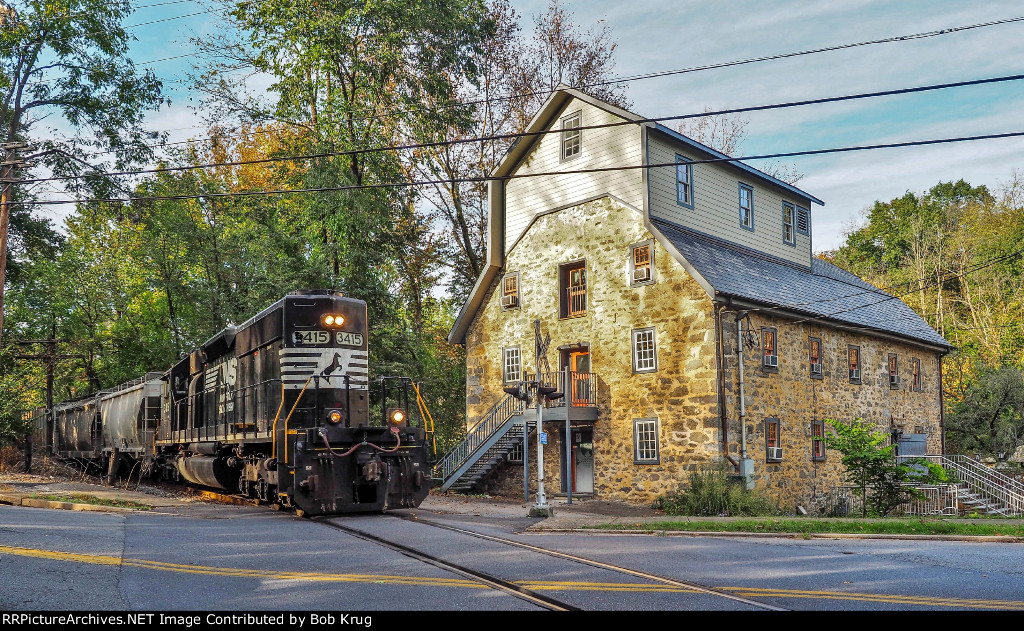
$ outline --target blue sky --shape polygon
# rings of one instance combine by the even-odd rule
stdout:
[[[615,74],[623,76],[682,68],[863,41],[1024,16],[1024,2],[1006,0],[968,3],[948,0],[884,2],[867,0],[801,1],[731,1],[653,0],[629,2],[602,0],[562,1],[582,27],[607,23],[617,44]],[[1024,21],[925,39],[861,47],[788,59],[632,82],[626,91],[634,112],[648,116],[667,116],[715,109],[791,101],[1024,73]],[[743,155],[1007,132],[1024,131],[1024,81],[1010,83],[750,114]],[[813,208],[815,250],[833,248],[842,242],[843,234],[875,200],[887,200],[909,191],[922,192],[940,181],[961,179],[996,189],[1011,178],[1013,169],[1024,169],[1024,138],[789,159],[805,176],[797,185],[827,203]],[[207,14],[131,29],[138,38],[131,50],[136,63],[194,52],[190,37],[217,29],[215,16]],[[173,105],[152,116],[152,126],[169,131],[171,141],[204,135],[204,119],[190,108],[199,102],[180,82],[191,58],[149,64],[165,82]],[[140,9],[125,22],[130,25],[204,10],[192,2]],[[528,31],[532,26],[531,16],[544,10],[548,0],[512,0]],[[161,0],[139,0],[140,5]]]

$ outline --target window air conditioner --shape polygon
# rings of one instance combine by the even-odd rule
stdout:
[[[646,281],[650,279],[651,271],[649,267],[641,267],[633,270],[633,278],[634,282]]]
[[[513,294],[509,294],[511,295],[506,295],[502,297],[502,307],[513,307],[517,305],[517,296]]]
[[[850,369],[849,373],[850,375],[850,379],[855,380],[857,380],[861,378],[861,371],[858,369]]]
[[[810,370],[811,374],[819,375],[822,374],[822,367],[821,363],[811,363]]]
[[[783,449],[780,447],[767,447],[767,460],[782,460],[783,456]]]
[[[763,358],[763,365],[767,367],[778,367],[778,355],[765,355]]]
[[[900,379],[898,375],[890,375],[889,378],[889,382],[891,386],[899,386],[900,384]]]

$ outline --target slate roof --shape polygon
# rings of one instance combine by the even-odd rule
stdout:
[[[901,300],[873,286],[851,273],[820,259],[812,258],[810,269],[661,221],[651,221],[717,293],[803,313],[823,319],[850,324],[909,338],[949,349],[951,345]]]

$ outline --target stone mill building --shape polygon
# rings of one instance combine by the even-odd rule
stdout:
[[[901,301],[812,254],[813,209],[822,200],[663,126],[569,88],[554,91],[529,126],[529,133],[509,150],[490,181],[487,266],[465,303],[450,334],[450,341],[466,345],[468,439],[439,465],[444,488],[482,488],[512,494],[522,494],[522,431],[527,422],[534,441],[537,411],[510,395],[520,382],[539,379],[556,393],[543,409],[546,491],[557,496],[570,483],[575,494],[643,502],[684,485],[690,472],[705,463],[725,461],[739,475],[744,448],[747,479],[787,506],[804,505],[840,482],[839,456],[812,439],[826,431],[821,420],[863,418],[894,434],[904,453],[943,453],[940,361],[951,346]]]

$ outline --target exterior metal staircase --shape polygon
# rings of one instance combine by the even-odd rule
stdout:
[[[975,512],[988,515],[1017,516],[1024,515],[1024,484],[997,471],[967,456],[961,455],[930,455],[922,457],[940,465],[945,469],[956,489],[953,499],[956,511],[961,514]]]
[[[499,464],[506,459],[516,444],[522,442],[524,425],[536,426],[536,412],[526,409],[523,401],[507,395],[490,409],[483,419],[470,429],[463,441],[441,459],[434,467],[434,478],[441,481],[441,490],[446,491],[450,489],[462,491],[470,490]]]

